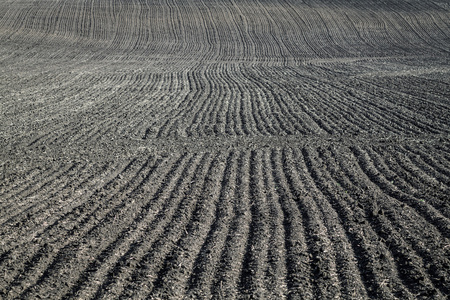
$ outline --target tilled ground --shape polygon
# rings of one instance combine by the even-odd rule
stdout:
[[[0,2],[0,297],[4,299],[247,299],[446,299],[450,292],[450,54],[450,11],[446,2],[400,1],[254,1],[52,1],[10,0]]]

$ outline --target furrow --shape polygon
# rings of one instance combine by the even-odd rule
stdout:
[[[436,264],[448,265],[448,261],[437,259],[441,253],[445,257],[442,248],[443,237],[437,230],[423,231],[423,221],[406,214],[397,214],[400,205],[393,199],[388,199],[378,187],[371,187],[369,178],[364,175],[355,173],[358,169],[353,165],[357,162],[356,158],[351,160],[344,160],[334,153],[335,158],[343,169],[336,174],[336,179],[350,194],[359,194],[358,206],[365,210],[365,214],[372,227],[380,237],[380,241],[386,244],[392,253],[403,281],[416,295],[440,297],[439,288],[445,295],[447,287],[441,282],[442,270],[435,268]],[[418,240],[426,239],[429,243],[426,247]],[[329,160],[328,154],[322,153],[325,158]],[[426,268],[431,276],[423,272]],[[418,224],[413,226],[410,224]]]
[[[296,199],[291,193],[282,168],[281,154],[276,150],[272,150],[270,157],[271,163],[272,174],[276,189],[275,191],[284,215],[284,223],[283,223],[285,235],[287,276],[287,285],[289,298],[292,299],[300,298],[305,299],[313,299],[315,296],[313,283],[312,256],[309,251],[306,236],[305,229],[303,225],[302,215],[293,199]]]
[[[317,152],[313,149],[309,147],[301,149],[309,175],[314,180],[315,184],[329,200],[330,203],[341,218],[343,224],[348,238],[351,243],[361,278],[368,296],[376,298],[393,298],[395,297],[412,299],[412,295],[404,286],[400,279],[396,269],[392,262],[393,260],[392,256],[386,247],[379,243],[379,238],[370,226],[365,223],[365,217],[363,211],[357,204],[356,200],[344,190],[339,185],[328,173],[319,157]]]
[[[239,288],[243,296],[247,295],[259,298],[267,298],[267,291],[265,285],[265,272],[267,268],[268,246],[268,242],[269,230],[268,226],[270,218],[267,202],[265,195],[265,189],[262,174],[262,161],[261,154],[256,151],[252,151],[250,155],[249,186],[250,210],[251,220],[249,226],[248,240],[246,247],[242,269],[240,277]]]
[[[216,187],[219,185],[226,166],[221,155],[217,154],[209,166],[206,174],[204,174],[203,182],[201,191],[195,196],[199,198],[196,204],[190,219],[176,245],[166,260],[163,268],[159,271],[157,279],[155,283],[155,287],[151,294],[152,296],[167,297],[167,290],[171,290],[170,296],[176,298],[182,298],[186,293],[191,291],[191,279],[194,271],[197,267],[201,268],[203,266],[197,266],[196,263],[201,252],[202,246],[206,240],[208,232],[212,225],[217,209],[220,192]]]
[[[99,222],[105,215],[117,212],[120,207],[124,205],[119,196],[121,193],[125,194],[130,186],[130,183],[120,186],[116,191],[115,184],[117,177],[109,182],[115,183],[111,188],[111,198],[105,199],[103,203],[98,201],[94,202],[95,199],[105,197],[109,187],[106,184],[107,189],[100,188],[86,201],[74,202],[72,206],[67,207],[67,210],[61,215],[56,215],[54,219],[43,224],[30,238],[35,241],[34,246],[27,249],[22,249],[18,248],[15,255],[18,257],[24,256],[21,261],[18,269],[23,268],[21,272],[25,274],[32,271],[32,267],[37,263],[46,265],[51,261],[58,250],[67,247],[70,243],[76,244],[80,237],[87,232],[98,226]],[[24,278],[12,275],[10,277],[13,283],[10,287],[18,287],[21,282]],[[33,281],[38,274],[30,273],[28,280]],[[124,172],[132,171],[132,162],[124,170]],[[103,209],[108,202],[111,204],[111,209]],[[55,244],[59,241],[64,241],[63,243]],[[119,203],[114,203],[115,200],[119,200]],[[145,165],[140,170],[145,169]],[[28,284],[27,282],[22,284]],[[52,251],[47,250],[52,249]]]
[[[273,175],[270,155],[270,151],[262,151],[262,161],[261,170],[264,181],[265,195],[261,195],[267,203],[268,223],[268,236],[267,263],[267,267],[265,271],[266,283],[267,290],[266,295],[267,298],[282,298],[288,295],[287,270],[287,261],[286,256],[287,254],[285,225],[285,216],[280,201],[280,199],[276,191],[277,189]]]
[[[158,199],[154,199],[155,201],[145,204],[131,222],[126,223],[130,225],[122,229],[115,239],[107,245],[102,245],[103,250],[98,254],[95,260],[88,265],[71,288],[70,293],[66,294],[63,298],[83,298],[96,297],[100,296],[99,291],[103,292],[102,288],[111,280],[110,274],[113,270],[117,270],[124,262],[130,265],[135,265],[136,260],[136,256],[129,256],[131,250],[136,252],[138,247],[144,240],[148,240],[145,235],[156,235],[158,231],[152,233],[153,228],[163,226],[167,221],[161,220],[163,216],[169,218],[177,203],[171,203],[167,204],[159,203]],[[199,174],[198,168],[204,166],[206,157],[205,155],[200,162],[192,159],[186,164],[192,169],[197,162],[198,166],[194,173]],[[184,182],[195,182],[188,175],[183,182],[178,181],[175,189],[182,189]],[[188,198],[194,197],[192,189],[188,189],[183,197]],[[181,177],[187,173],[189,169],[184,169]],[[173,195],[178,192],[175,190],[170,193]],[[114,275],[119,275],[117,271]],[[107,243],[104,240],[102,244]],[[186,213],[183,210],[182,214]]]
[[[385,153],[380,149],[375,149],[377,153],[381,153],[385,165],[387,165],[398,178],[401,178],[401,182],[396,184],[401,190],[405,191],[417,198],[427,202],[434,207],[448,219],[450,218],[450,213],[448,200],[448,196],[450,193],[449,187],[440,184],[440,182],[434,178],[423,172],[408,159],[407,155],[402,154],[399,149],[395,149],[394,153]]]
[[[322,221],[325,218],[320,211],[316,203],[311,196],[305,193],[306,189],[302,181],[294,170],[295,161],[287,150],[283,150],[281,159],[285,178],[293,198],[297,205],[303,221],[303,226],[305,229],[305,236],[309,252],[311,253],[311,265],[316,293],[318,298],[328,299],[340,297],[340,285],[336,267],[335,255],[331,245],[331,243],[327,229]]]
[[[117,230],[112,230],[118,226],[117,223],[126,224],[130,222],[129,218],[133,218],[133,214],[129,211],[139,211],[143,204],[143,201],[133,201],[127,202],[121,199],[120,203],[111,209],[105,209],[101,210],[95,215],[90,218],[95,218],[94,226],[87,226],[87,228],[79,231],[69,239],[67,239],[61,248],[57,251],[53,251],[55,256],[50,258],[44,272],[37,278],[35,284],[28,287],[21,294],[21,298],[52,291],[48,289],[48,281],[59,282],[58,286],[52,285],[55,289],[53,293],[66,293],[75,279],[72,275],[73,273],[72,266],[87,266],[103,248],[107,245],[109,241],[117,236]],[[175,165],[181,164],[185,157],[182,156]],[[168,177],[180,175],[169,172]],[[78,273],[84,268],[77,268]],[[85,255],[88,251],[92,255]],[[67,264],[68,260],[74,264]],[[102,235],[101,239],[95,238]],[[154,173],[151,169],[149,174]],[[59,273],[58,277],[54,276]],[[105,241],[104,245],[101,241]]]
[[[190,292],[187,294],[192,297],[200,297],[211,298],[215,278],[214,274],[218,271],[221,255],[221,251],[224,247],[227,235],[227,230],[233,216],[233,206],[232,208],[234,186],[237,174],[237,153],[231,151],[226,159],[224,172],[220,178],[220,189],[215,216],[210,228],[202,245],[200,251],[195,260],[194,267],[189,279]]]
[[[403,203],[413,209],[427,221],[430,226],[433,226],[445,236],[450,238],[450,220],[446,218],[437,210],[430,205],[411,195],[398,188],[394,182],[396,174],[393,175],[388,172],[381,161],[371,152],[365,151],[356,147],[351,147],[354,154],[358,159],[358,163],[370,179],[373,182],[385,193]]]
[[[242,274],[246,248],[249,242],[249,234],[251,218],[249,192],[250,153],[242,151],[237,159],[237,174],[235,184],[234,194],[232,197],[233,213],[233,217],[229,224],[224,246],[221,253],[219,265],[214,276],[214,283],[212,286],[212,296],[230,298],[236,297],[243,291],[239,291],[239,279]]]
[[[367,296],[357,263],[354,250],[348,234],[344,225],[344,221],[329,198],[322,191],[316,184],[308,171],[308,168],[302,154],[295,150],[287,152],[290,164],[295,168],[293,172],[298,179],[302,181],[305,186],[304,191],[300,191],[307,200],[315,202],[325,225],[325,230],[328,234],[330,250],[326,250],[335,257],[335,272],[340,285],[340,297],[361,298],[366,298]]]

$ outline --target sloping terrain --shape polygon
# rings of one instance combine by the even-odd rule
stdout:
[[[382,1],[274,0],[1,0],[0,7],[0,299],[335,299],[446,299],[450,292],[450,8],[448,1],[390,0]]]

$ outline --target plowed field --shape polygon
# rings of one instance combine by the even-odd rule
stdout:
[[[303,0],[1,0],[0,5],[0,299],[12,299],[430,299],[446,299],[450,293],[450,9],[449,1],[395,0]]]

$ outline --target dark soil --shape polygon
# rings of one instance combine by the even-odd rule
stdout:
[[[84,0],[60,1],[4,0],[0,4],[0,299],[435,299],[447,299],[450,289],[450,8],[446,1],[325,1],[221,1],[154,1]]]

